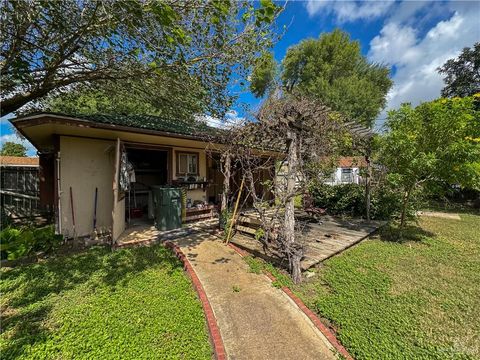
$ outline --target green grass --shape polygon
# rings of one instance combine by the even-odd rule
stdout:
[[[244,259],[249,266],[249,271],[256,274],[269,273],[273,275],[277,279],[271,284],[274,286],[280,288],[284,286],[291,287],[293,284],[290,277],[283,269],[281,270],[272,264],[265,261],[259,258],[251,256],[245,256]]]
[[[480,359],[480,215],[462,214],[461,221],[430,217],[420,218],[419,227],[410,226],[400,239],[396,230],[388,227],[378,236],[346,251],[342,254],[326,261],[316,276],[293,288],[294,292],[312,309],[316,311],[338,331],[337,336],[356,359]]]
[[[2,331],[0,341],[1,359],[168,359],[211,359],[211,352],[203,311],[189,280],[184,273],[181,264],[170,251],[160,246],[112,251],[101,248],[94,248],[84,253],[52,259],[42,263],[2,270],[0,283],[2,318]]]

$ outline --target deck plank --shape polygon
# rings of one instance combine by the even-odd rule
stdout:
[[[304,245],[304,256],[301,262],[301,269],[305,270],[333,256],[362,241],[387,222],[381,221],[372,221],[369,223],[361,219],[347,220],[324,215],[318,223],[309,223],[302,232],[298,234],[298,241]],[[238,233],[232,238],[231,242],[244,249],[271,262],[280,262],[281,258],[280,253],[273,243],[266,250],[262,243],[247,234]],[[245,218],[252,217],[252,224],[257,222],[258,217],[253,214],[241,214]],[[248,220],[242,223],[248,224]]]

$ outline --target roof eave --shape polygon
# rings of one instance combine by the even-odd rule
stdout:
[[[207,136],[199,136],[183,134],[165,131],[156,130],[133,127],[111,124],[101,123],[83,119],[72,116],[62,115],[51,113],[38,113],[38,114],[22,116],[9,120],[20,132],[24,136],[31,142],[33,143],[22,130],[22,128],[48,123],[53,123],[66,124],[76,126],[84,126],[94,128],[110,130],[115,130],[133,133],[145,134],[162,136],[174,138],[187,139],[205,142],[209,142],[211,141],[215,142],[213,137],[209,139]]]

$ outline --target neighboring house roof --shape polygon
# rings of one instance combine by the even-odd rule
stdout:
[[[151,115],[110,115],[100,114],[86,115],[78,114],[72,115],[60,113],[48,112],[41,112],[39,113],[31,113],[14,119],[13,122],[24,119],[34,118],[40,116],[51,116],[74,120],[81,120],[99,124],[113,125],[131,128],[157,131],[197,137],[208,136],[214,136],[220,132],[220,129],[209,126],[203,122],[192,120],[191,121],[178,119],[173,120]]]
[[[35,167],[39,166],[39,158],[37,157],[30,157],[8,156],[0,156],[0,165],[3,166],[24,166]]]
[[[354,156],[356,157],[343,157],[339,158],[338,165],[338,167],[343,168],[357,168],[366,167],[367,165],[364,157],[358,156]]]

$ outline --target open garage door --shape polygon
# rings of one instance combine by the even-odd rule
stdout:
[[[113,183],[113,199],[112,222],[112,236],[113,242],[116,242],[125,229],[125,192],[122,186],[121,172],[122,166],[122,158],[124,155],[124,148],[123,144],[119,138],[117,138],[115,152],[114,170]]]

